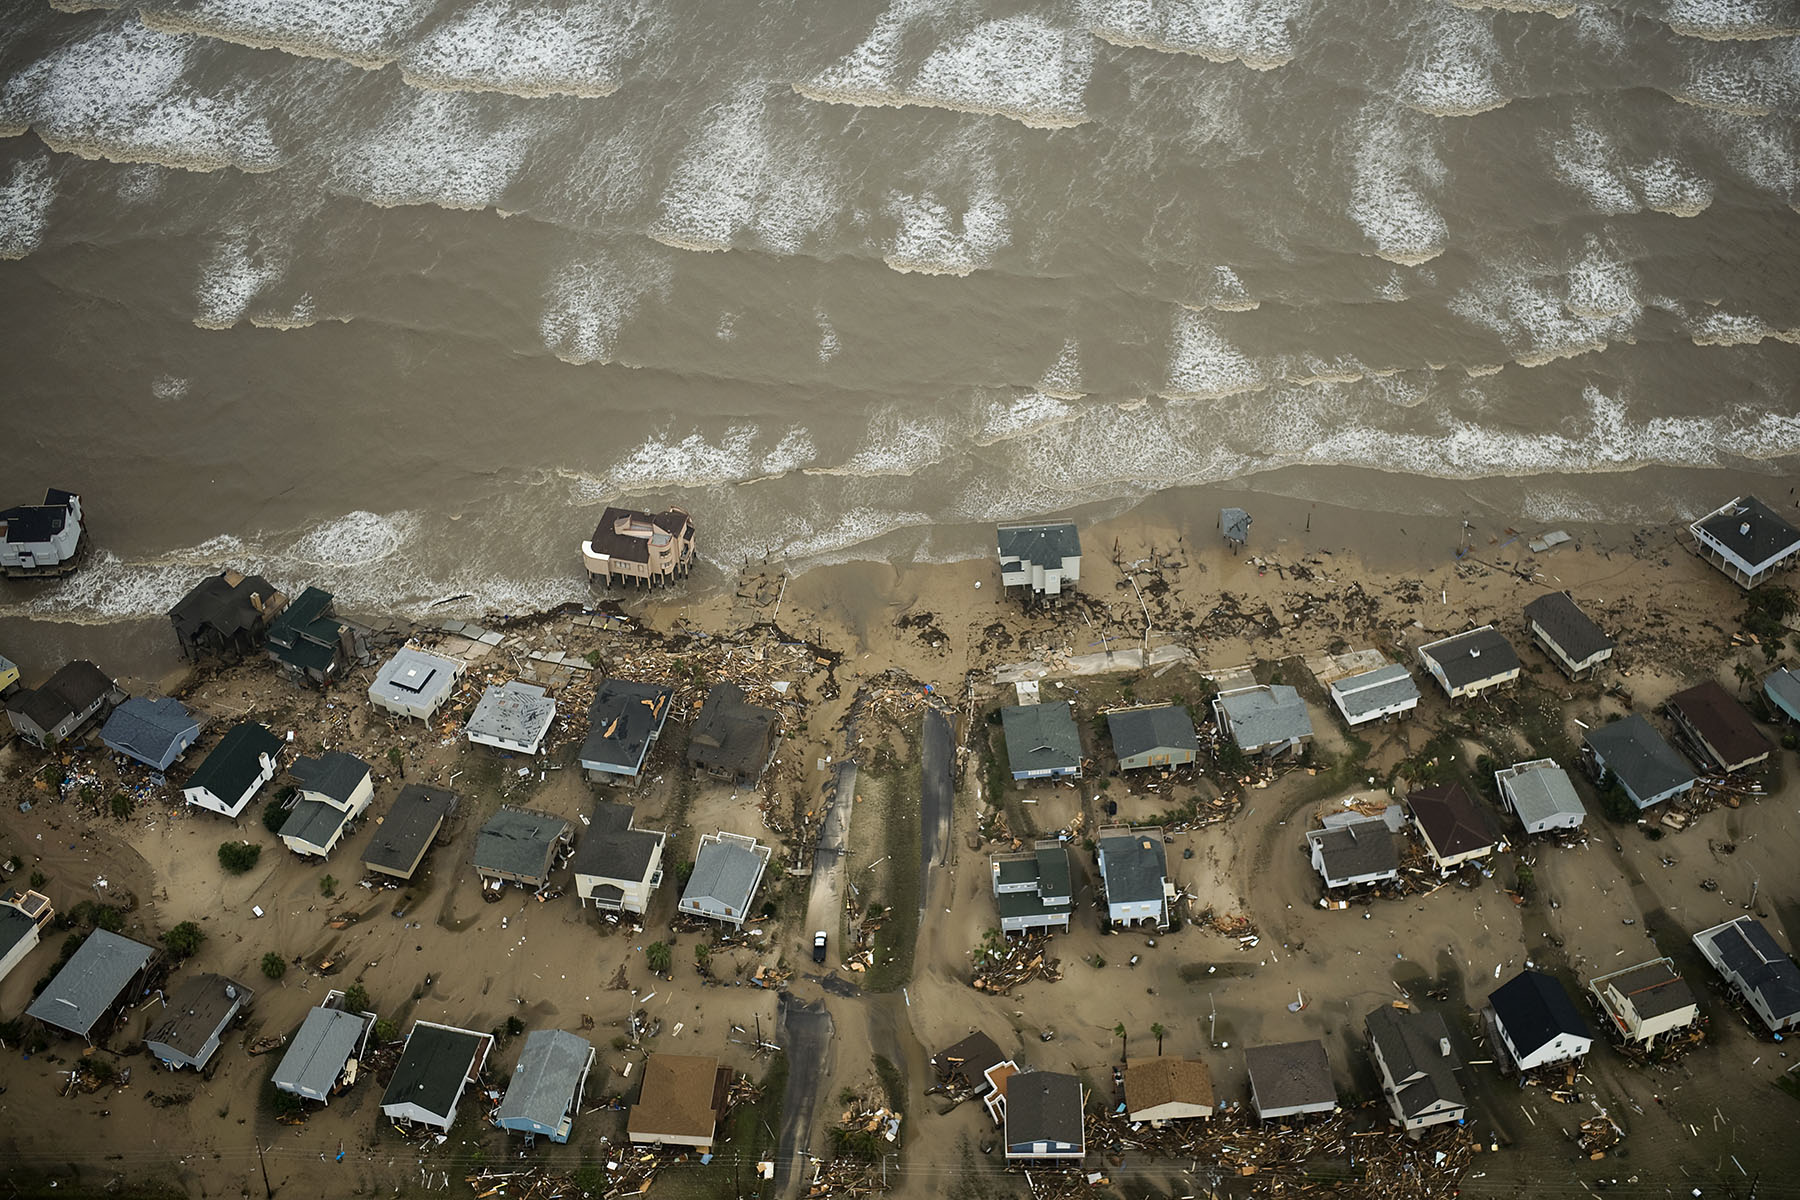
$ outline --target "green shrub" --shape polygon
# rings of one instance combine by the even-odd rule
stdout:
[[[206,934],[193,921],[183,921],[162,935],[162,942],[171,954],[183,959],[190,957],[196,953],[205,940]]]
[[[284,975],[287,968],[287,960],[275,951],[269,951],[262,957],[261,964],[262,973],[271,980],[280,980]]]
[[[264,806],[262,814],[262,821],[265,827],[269,832],[278,836],[281,829],[285,824],[290,814],[277,801],[271,801]]]
[[[30,875],[30,887],[35,890],[40,890],[47,884],[48,880],[47,876],[40,870],[33,870]]]
[[[132,799],[128,793],[121,791],[113,794],[110,804],[112,814],[116,819],[123,820],[130,816],[134,807]]]
[[[319,880],[319,889],[322,895],[327,898],[332,898],[335,894],[337,883],[333,875],[327,874]]]
[[[392,1020],[381,1018],[374,1023],[374,1037],[378,1044],[390,1043],[398,1039],[399,1031],[397,1024]]]
[[[241,875],[254,868],[260,858],[261,846],[247,841],[223,842],[218,849],[218,859],[222,868],[233,875]]]
[[[370,997],[365,988],[359,983],[353,983],[349,988],[345,989],[343,1004],[346,1011],[355,1012],[366,1012],[375,1011]]]

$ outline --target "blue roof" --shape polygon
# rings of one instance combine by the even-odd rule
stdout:
[[[101,730],[101,741],[111,749],[160,770],[166,768],[176,755],[194,740],[199,728],[198,721],[176,700],[164,698],[135,697],[127,700],[114,711]]]
[[[1770,674],[1763,682],[1764,692],[1772,702],[1792,719],[1800,720],[1800,675],[1796,675],[1791,669],[1785,667]]]

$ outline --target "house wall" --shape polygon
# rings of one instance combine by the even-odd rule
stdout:
[[[1630,1000],[1609,983],[1606,988],[1606,998],[1611,1008],[1625,1016],[1629,1039],[1636,1041],[1648,1041],[1658,1036],[1687,1027],[1698,1019],[1698,1005],[1690,1005],[1646,1019],[1639,1015]]]
[[[1009,1143],[1005,1154],[1008,1159],[1081,1158],[1084,1154],[1083,1146],[1071,1143],[1048,1141]]]
[[[34,924],[26,933],[0,960],[0,980],[4,980],[9,973],[39,944],[40,936],[38,929]]]
[[[1357,712],[1354,716],[1348,703],[1353,702],[1356,692],[1346,695],[1333,690],[1331,694],[1332,700],[1349,726],[1354,728],[1372,721],[1403,714],[1417,708],[1418,698],[1414,697],[1379,708]]]
[[[1148,920],[1161,924],[1163,917],[1163,905],[1158,901],[1131,902],[1115,903],[1109,901],[1109,920],[1115,924],[1134,924]]]
[[[1184,749],[1159,748],[1120,759],[1119,766],[1122,771],[1155,767],[1162,767],[1186,765],[1195,761],[1195,752]]]
[[[1722,544],[1696,523],[1690,528],[1703,555],[1717,568],[1745,588],[1754,587],[1773,571],[1778,569],[1800,549],[1791,548],[1764,563],[1752,564]],[[1722,508],[1707,517],[1726,510]]]
[[[1450,699],[1459,699],[1477,695],[1483,692],[1516,680],[1521,672],[1517,668],[1492,676],[1473,681],[1460,687],[1452,687],[1441,669],[1435,662],[1427,660],[1428,669]]]
[[[353,819],[361,814],[370,804],[373,794],[373,774],[366,776],[352,793],[347,802],[342,803],[322,793],[302,789],[302,794],[305,798],[319,801],[347,811]]]
[[[707,1150],[712,1146],[713,1138],[708,1136],[644,1132],[630,1132],[629,1139],[632,1143],[648,1145],[659,1144],[673,1146],[685,1146]]]
[[[1580,1058],[1586,1054],[1591,1047],[1591,1039],[1562,1032],[1528,1056],[1522,1056],[1503,1023],[1495,1022],[1510,1055],[1521,1070],[1531,1070],[1544,1065]]]
[[[239,797],[223,799],[205,787],[184,788],[183,795],[187,803],[210,810],[234,819],[240,816],[243,810],[254,797],[264,783],[273,778],[275,771],[275,761],[268,754],[260,754],[260,773]]]
[[[1213,1107],[1195,1103],[1172,1101],[1128,1113],[1130,1121],[1161,1121],[1202,1118],[1209,1118],[1213,1113]]]
[[[1338,1106],[1335,1098],[1329,1101],[1323,1101],[1312,1104],[1264,1108],[1257,1103],[1253,1090],[1252,1101],[1259,1119],[1267,1121],[1308,1114],[1330,1113]]]
[[[575,878],[578,893],[584,906],[592,900],[594,894],[600,887],[609,885],[620,889],[623,894],[620,906],[621,910],[641,914],[647,910],[654,887],[652,882],[659,875],[662,850],[660,846],[653,854],[644,879],[632,880],[578,873]]]
[[[81,532],[79,506],[71,504],[69,515],[72,519],[66,521],[62,531],[43,541],[29,542],[8,541],[0,543],[0,565],[16,567],[33,568],[57,565],[72,557],[79,543]]]
[[[456,1110],[460,1101],[460,1096],[458,1102],[451,1105],[450,1112],[446,1114],[432,1113],[415,1103],[409,1102],[381,1106],[383,1114],[393,1120],[408,1121],[447,1131],[454,1122]]]
[[[337,827],[327,845],[317,846],[296,836],[282,835],[281,840],[290,851],[303,856],[328,857],[343,838],[347,823]]]
[[[1002,586],[1027,586],[1037,593],[1048,595],[1059,595],[1065,585],[1072,585],[1080,580],[1080,556],[1063,558],[1060,568],[1044,568],[1022,560],[1014,570],[1002,570]]]
[[[1322,842],[1310,842],[1313,867],[1318,872],[1328,888],[1335,888],[1359,885],[1397,877],[1397,871],[1376,872],[1334,879],[1329,873],[1323,859]]]
[[[1011,775],[1015,781],[1021,781],[1039,778],[1062,777],[1070,776],[1079,777],[1080,769],[1077,765],[1073,766],[1038,770],[1014,770]]]
[[[1628,796],[1640,810],[1648,808],[1691,790],[1694,785],[1694,781],[1668,789],[1651,797],[1640,797],[1626,781],[1614,773],[1602,754],[1589,743],[1587,743],[1596,764],[1604,771],[1613,775]]]
[[[1003,932],[1022,932],[1037,929],[1059,929],[1066,932],[1069,927],[1069,913],[1029,916],[1001,917],[1001,925]]]
[[[1679,709],[1671,705],[1668,709],[1669,718],[1683,730],[1699,745],[1703,747],[1709,759],[1727,773],[1731,773],[1767,759],[1772,751],[1772,747],[1766,747],[1762,754],[1736,762],[1728,762],[1723,755]]]
[[[1382,1090],[1396,1121],[1407,1130],[1423,1129],[1461,1119],[1466,1111],[1466,1105],[1459,1105],[1443,1099],[1424,1111],[1409,1117],[1403,1110],[1399,1094],[1400,1090],[1383,1058],[1378,1044],[1370,1040],[1371,1056],[1377,1064]]]

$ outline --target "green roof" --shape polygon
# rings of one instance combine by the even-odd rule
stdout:
[[[1046,904],[1037,892],[1010,892],[998,894],[995,898],[998,911],[1003,918],[1032,917],[1070,914],[1073,909],[1073,903]]]
[[[306,638],[297,638],[291,646],[274,646],[271,652],[280,661],[303,670],[327,671],[335,660],[337,649],[335,625],[328,644]]]
[[[282,743],[272,732],[260,724],[245,722],[233,727],[192,774],[186,786],[206,789],[222,800],[231,802],[242,796],[251,783],[261,775],[260,755],[275,757]]]
[[[1040,892],[1051,895],[1072,896],[1068,851],[1065,847],[1057,846],[1038,850],[1036,857],[1037,874]]]

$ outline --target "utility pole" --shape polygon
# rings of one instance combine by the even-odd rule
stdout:
[[[263,1149],[258,1138],[255,1143],[265,1187],[266,1196],[272,1198],[272,1187],[269,1181]]]

